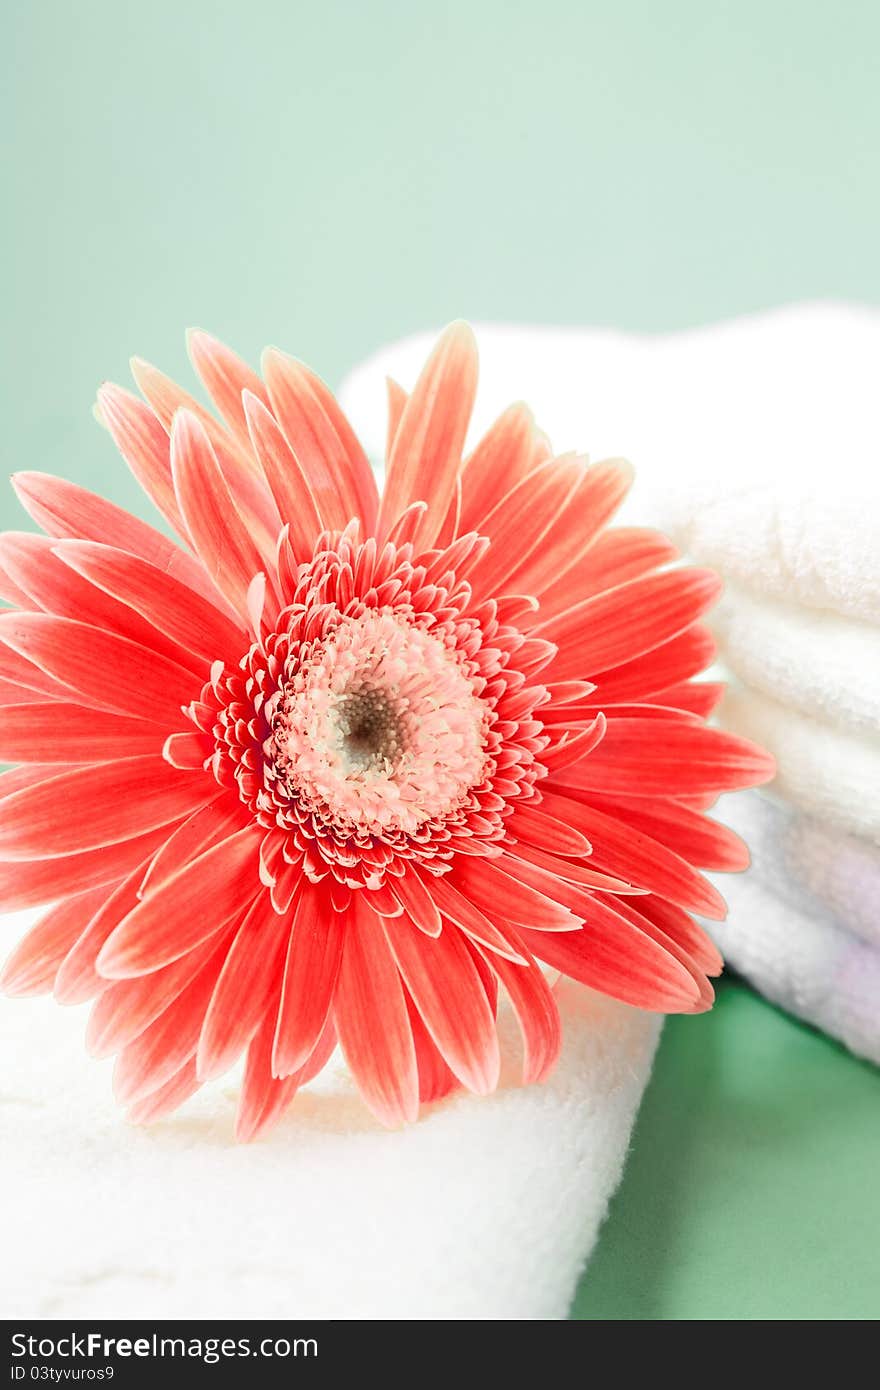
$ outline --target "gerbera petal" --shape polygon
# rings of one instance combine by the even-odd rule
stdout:
[[[628,896],[642,896],[647,890],[630,882],[589,867],[590,861],[585,862],[559,856],[518,841],[505,847],[506,851],[504,858],[511,857],[542,870],[549,871],[557,880],[596,891]]]
[[[470,328],[462,323],[454,323],[442,334],[405,405],[389,458],[379,516],[379,532],[383,536],[400,513],[416,500],[428,501],[430,509],[421,532],[422,545],[429,547],[444,519],[454,492],[456,478],[461,466],[463,448],[476,394],[477,368],[476,345]]]
[[[479,594],[522,591],[525,585],[519,576],[528,574],[530,561],[533,556],[538,567],[548,547],[548,538],[578,489],[584,470],[584,460],[577,455],[569,454],[546,460],[505,492],[482,522],[482,531],[492,540],[489,549],[473,566],[465,566],[465,572]]]
[[[611,795],[622,793],[644,797],[729,790],[768,782],[775,774],[775,761],[755,744],[728,732],[689,722],[663,721],[661,726],[652,720],[611,719],[602,743],[588,758],[555,774],[555,785],[579,791],[596,790]]]
[[[410,544],[414,542],[428,509],[428,504],[423,501],[415,501],[401,513],[389,528],[386,537],[386,544],[390,544],[396,547]]]
[[[132,1105],[128,1112],[128,1120],[134,1124],[150,1124],[174,1111],[196,1092],[201,1084],[196,1073],[195,1060],[190,1057],[176,1073],[160,1087],[141,1098]]]
[[[251,537],[254,544],[267,562],[272,553],[280,526],[277,510],[251,450],[245,446],[192,397],[149,363],[133,357],[131,368],[137,384],[168,433],[173,437],[173,420],[180,410],[194,418],[209,441],[219,470]],[[190,522],[184,512],[184,519],[191,532]]]
[[[414,864],[409,863],[400,877],[395,877],[389,880],[389,886],[410,919],[422,932],[433,937],[438,936],[443,928],[440,913],[429,886]]]
[[[96,960],[102,946],[120,921],[138,903],[139,887],[148,858],[142,847],[139,858],[113,886],[112,891],[107,893],[62,962],[55,981],[54,992],[60,1003],[71,1004],[80,1003],[98,994],[107,987],[107,981],[97,973]],[[100,851],[108,856],[112,851]]]
[[[579,456],[571,455],[548,461],[526,477],[496,505],[483,524],[494,543],[489,556],[473,573],[487,592],[502,586],[540,596],[544,590],[580,561],[600,528],[623,499],[631,483],[633,470],[622,460],[609,460],[590,466]]]
[[[524,1043],[523,1070],[523,1085],[544,1081],[555,1066],[562,1045],[562,1025],[555,997],[542,972],[531,955],[520,940],[519,945],[524,957],[522,964],[515,964],[502,957],[492,956],[489,963],[504,986],[518,1020]]]
[[[460,933],[453,928],[445,930],[436,938],[425,937],[405,915],[399,919],[387,919],[384,923],[385,934],[407,988],[432,1039],[451,1070],[467,1088],[478,1094],[488,1094],[497,1087],[500,1065],[500,1053],[494,1017],[482,983]]]
[[[131,393],[111,383],[106,383],[98,390],[98,404],[102,420],[106,425],[120,453],[143,490],[185,543],[189,543],[188,529],[180,511],[171,474],[169,440],[168,434],[149,406]]]
[[[161,750],[163,759],[173,768],[183,771],[204,770],[216,752],[216,742],[211,735],[193,731],[186,733],[173,734],[166,739]]]
[[[481,439],[464,463],[461,476],[462,488],[462,503],[459,527],[460,533],[481,529],[486,517],[499,498],[520,482],[540,462],[535,456],[535,426],[532,412],[521,401],[506,409]]]
[[[128,757],[162,753],[163,726],[143,720],[101,712],[65,701],[46,701],[0,706],[0,761],[48,764],[66,764],[108,762]]]
[[[579,926],[583,920],[593,900],[592,892],[587,892],[564,871],[559,872],[556,867],[570,862],[553,856],[545,856],[542,863],[536,861],[541,852],[526,854],[524,846],[514,845],[506,848],[506,852],[494,862],[499,870],[514,880],[518,887],[531,890],[566,908],[573,914]]]
[[[227,346],[202,330],[192,329],[187,335],[187,345],[191,361],[223,418],[245,448],[250,446],[249,432],[242,401],[242,392],[247,391],[268,407],[268,394],[259,375]]]
[[[571,825],[553,813],[553,803],[543,803],[539,806],[521,802],[516,806],[512,815],[507,820],[508,829],[515,839],[521,839],[530,844],[558,855],[577,857],[589,855],[592,850],[589,841],[576,826]]]
[[[151,628],[165,635],[177,649],[208,663],[221,659],[235,662],[240,658],[247,642],[243,627],[209,601],[187,589],[177,579],[138,557],[133,557],[113,546],[81,541],[56,543],[56,552],[66,566],[143,618]]]
[[[689,1012],[700,1000],[700,991],[689,971],[663,947],[606,904],[597,900],[584,927],[577,931],[564,933],[542,933],[518,927],[518,934],[536,957],[574,979],[622,1001],[642,1008],[664,1012]]]
[[[272,414],[260,400],[249,392],[244,392],[243,405],[253,447],[276,503],[282,522],[288,527],[288,537],[295,559],[301,562],[312,554],[315,542],[325,523],[309,479]]]
[[[326,526],[342,530],[352,518],[360,518],[368,534],[373,532],[378,506],[378,496],[374,478],[364,451],[330,390],[320,378],[302,363],[272,348],[263,355],[263,370],[274,413],[309,482]]]
[[[668,719],[680,721],[700,718],[689,711],[645,701],[641,702],[603,702],[602,709],[611,719],[636,718],[658,720]],[[597,706],[588,701],[559,712],[559,718],[553,718],[551,712],[547,712],[548,727],[564,727],[569,720],[573,721],[589,717],[597,718]]]
[[[185,411],[195,417],[208,437],[214,450],[223,456],[224,473],[228,469],[233,479],[240,482],[243,470],[256,474],[255,462],[247,448],[242,446],[194,397],[150,363],[139,357],[132,357],[129,363],[134,380],[168,435],[173,434],[173,420],[178,411]]]
[[[591,863],[613,875],[627,874],[635,883],[680,905],[710,918],[722,919],[725,911],[723,899],[717,891],[687,860],[634,826],[629,820],[620,820],[581,800],[564,795],[555,795],[548,790],[545,798],[560,818],[564,817],[590,839],[593,849]]]
[[[712,662],[716,653],[716,644],[708,628],[696,622],[679,635],[646,654],[604,671],[595,677],[595,689],[591,699],[592,704],[608,705],[626,701],[644,699],[669,686],[699,674]]]
[[[516,564],[512,576],[512,583],[520,590],[541,596],[545,590],[576,566],[579,570],[594,540],[621,504],[632,484],[633,472],[631,465],[622,459],[608,459],[584,467],[575,489],[564,505],[564,511],[556,517],[546,543],[533,549],[527,558]],[[580,597],[585,597],[581,588]]]
[[[38,797],[26,789],[0,800],[0,858],[20,860],[51,858],[95,849],[140,836],[156,828],[174,823],[217,794],[214,782],[208,778],[183,775],[154,754],[121,759],[66,771],[43,783]]]
[[[677,932],[674,936],[668,933],[651,917],[634,909],[632,903],[622,904],[621,914],[627,917],[644,933],[652,938],[680,963],[690,973],[698,991],[698,997],[688,1012],[703,1012],[710,1008],[714,1002],[714,990],[705,972],[682,943]]]
[[[580,761],[594,750],[604,738],[607,726],[605,715],[601,710],[597,712],[590,710],[591,722],[585,726],[569,728],[565,726],[547,724],[545,728],[549,738],[546,748],[542,752],[542,764],[552,772]]]
[[[385,459],[390,458],[394,441],[408,397],[407,393],[402,386],[389,376],[386,380],[388,415],[386,440]]]
[[[167,832],[163,829],[118,845],[56,859],[5,863],[0,863],[0,907],[5,912],[36,906],[95,887],[112,884],[153,852]]]
[[[13,474],[11,482],[20,502],[38,526],[50,536],[61,539],[80,539],[105,543],[110,536],[115,546],[141,558],[173,575],[189,588],[222,603],[198,562],[161,533],[124,510],[67,480],[46,474],[29,471]]]
[[[709,936],[687,911],[652,893],[636,902],[616,903],[616,910],[631,920],[643,930],[650,930],[646,923],[659,927],[667,938],[677,943],[685,952],[697,969],[707,975],[717,976],[722,972],[724,962],[721,954]]]
[[[551,667],[550,680],[560,680],[600,672],[661,646],[697,620],[718,598],[722,585],[714,571],[684,568],[636,579],[584,601],[538,626],[534,632],[560,647]]]
[[[152,860],[140,886],[142,896],[153,891],[210,847],[248,825],[248,817],[238,798],[220,792],[212,801],[193,812],[165,840]]]
[[[271,1070],[271,1056],[275,1022],[274,1011],[270,1011],[249,1046],[236,1123],[236,1138],[241,1142],[251,1141],[267,1131],[279,1118],[290,1103],[299,1087],[306,1084],[323,1069],[335,1049],[336,1035],[332,1020],[328,1022],[313,1054],[299,1072],[280,1080],[273,1077]]]
[[[467,897],[456,889],[446,874],[438,877],[432,885],[432,895],[444,917],[457,926],[471,939],[481,946],[487,947],[492,953],[504,955],[515,962],[522,960],[510,934],[501,930]]]
[[[0,553],[0,601],[11,606],[28,609],[36,606],[28,594],[16,584],[2,560],[2,553]]]
[[[192,951],[153,974],[118,981],[105,988],[92,1007],[86,1033],[86,1044],[94,1057],[106,1057],[126,1047],[143,1033],[191,983],[209,960],[219,950],[218,942],[211,938]],[[230,934],[227,930],[226,944],[228,949]]]
[[[41,763],[8,768],[0,774],[0,797],[7,797],[19,791],[26,789],[38,792],[41,785],[58,775],[58,766],[47,763]]]
[[[119,635],[69,619],[41,613],[0,613],[0,640],[80,697],[83,703],[150,720],[167,719],[180,722],[180,706],[194,695],[194,675],[174,661]]]
[[[699,812],[665,798],[647,799],[635,796],[607,797],[593,791],[589,795],[590,805],[645,833],[665,845],[697,867],[718,872],[737,872],[749,867],[749,853],[746,844],[734,831]]]
[[[430,1036],[412,999],[407,995],[407,1003],[411,1030],[416,1054],[419,1082],[419,1098],[422,1105],[434,1103],[461,1089],[461,1083],[448,1066]]]
[[[470,898],[492,919],[496,918],[550,932],[566,932],[578,928],[580,923],[570,911],[523,883],[516,883],[500,869],[494,860],[483,860],[478,864],[468,859],[456,863],[450,875],[451,882],[466,896]]]
[[[283,1077],[298,1071],[312,1053],[330,1015],[343,952],[346,916],[336,911],[321,887],[305,884],[296,905],[283,973],[281,1000],[272,1053],[272,1071],[275,1076]]]
[[[62,684],[2,641],[2,624],[0,624],[0,679],[13,695],[13,703],[44,701],[53,699],[70,700],[70,688]]]
[[[464,936],[462,939],[480,978],[493,1018],[497,1016],[497,1012],[499,992],[499,982],[497,974],[490,964],[482,948],[468,938]],[[518,942],[518,954],[522,953],[522,943]],[[508,928],[512,936],[512,929]]]
[[[8,958],[0,972],[0,987],[7,995],[22,996],[51,992],[60,965],[106,896],[105,889],[94,889],[65,899],[50,909],[25,935]]]
[[[459,569],[469,561],[473,562],[489,548],[490,540],[473,531],[459,536],[447,546],[435,552],[431,550],[425,558],[425,578],[428,583],[446,585],[454,582]],[[530,613],[537,610],[537,601],[527,595],[519,600]],[[511,602],[508,597],[503,596],[496,601],[500,620],[502,606]],[[422,508],[428,504],[417,503],[412,506]],[[510,621],[505,615],[504,621]]]
[[[188,410],[181,410],[173,417],[171,449],[172,472],[179,505],[191,535],[194,547],[206,570],[218,589],[244,621],[248,622],[247,599],[248,587],[255,574],[262,569],[263,560],[231,493],[205,429],[197,418]]]
[[[175,997],[170,999],[160,1014],[119,1053],[114,1069],[113,1084],[117,1100],[123,1104],[129,1104],[154,1091],[168,1080],[195,1054],[205,1013],[225,956],[226,942],[221,941],[186,986]]]
[[[460,527],[462,500],[462,489],[461,474],[459,473],[454,480],[453,491],[444,520],[439,527],[433,541],[433,547],[444,547],[449,545],[459,533]]]
[[[200,1079],[207,1080],[228,1070],[247,1046],[278,995],[280,977],[291,926],[291,914],[279,915],[268,906],[264,894],[258,894],[245,914],[233,940],[207,1009],[198,1045],[197,1064]],[[272,1012],[273,1022],[277,1007]]]
[[[402,915],[404,909],[399,900],[395,897],[387,883],[383,883],[378,887],[373,885],[369,886],[369,905],[376,914],[383,917],[389,916],[393,917]]]
[[[335,998],[334,1015],[341,1048],[365,1102],[382,1123],[392,1128],[415,1120],[418,1112],[419,1090],[417,1064],[403,986],[380,919],[368,907],[363,893],[354,893]]]
[[[597,536],[575,567],[567,570],[546,587],[541,596],[541,611],[544,619],[561,613],[587,598],[635,579],[678,559],[677,548],[661,533],[646,528],[616,527]]]
[[[97,969],[106,979],[123,978],[151,972],[185,954],[217,931],[247,905],[256,879],[261,834],[256,826],[249,826],[220,841],[146,894],[119,924],[100,951]]]
[[[92,626],[107,629],[160,653],[203,676],[202,667],[193,668],[191,654],[173,642],[129,606],[70,568],[58,552],[65,546],[89,545],[89,542],[65,542],[27,533],[6,533],[0,537],[0,559],[5,560],[17,579],[27,590],[34,603],[30,606],[55,615],[74,619]],[[178,593],[180,606],[208,604],[178,581],[168,579]],[[118,550],[123,560],[133,565],[146,564]],[[212,608],[219,620],[222,616]]]
[[[0,705],[31,704],[37,704],[46,703],[46,694],[32,689],[28,689],[0,676]],[[0,663],[4,663],[4,658],[13,656],[9,649],[0,646]],[[52,684],[59,693],[61,688],[46,678],[47,684]],[[44,673],[38,674],[44,677]]]
[[[725,682],[714,682],[702,681],[685,681],[656,692],[651,699],[661,705],[693,713],[699,718],[708,719],[714,711],[724,694],[726,687]]]
[[[708,811],[714,806],[719,797],[719,792],[712,790],[707,792],[684,794],[676,792],[672,799],[676,803],[696,811]]]

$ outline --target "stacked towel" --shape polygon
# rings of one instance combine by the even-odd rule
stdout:
[[[231,1142],[238,1080],[228,1077],[204,1090],[182,1112],[143,1130],[125,1124],[112,1098],[106,1064],[89,1063],[83,1055],[83,1011],[41,998],[0,1008],[0,1052],[10,1060],[0,1099],[9,1118],[8,1140],[0,1148],[4,1245],[15,1257],[2,1262],[0,1303],[7,1317],[78,1319],[141,1318],[564,1319],[582,1266],[620,1175],[631,1128],[654,1055],[661,1020],[563,980],[557,989],[566,1038],[559,1065],[546,1086],[503,1085],[491,1098],[458,1095],[403,1132],[390,1133],[372,1119],[341,1069],[304,1094],[271,1134],[249,1147]],[[0,956],[21,935],[24,913],[0,920]],[[506,1065],[518,1065],[515,1021],[507,1013],[502,1021]]]
[[[750,872],[715,882],[728,901],[729,917],[725,923],[706,923],[723,953],[773,1001],[843,1041],[853,1052],[880,1065],[880,851],[868,841],[836,832],[828,824],[755,792],[719,802],[718,816],[746,839],[753,855]]]
[[[479,330],[482,370],[480,427],[511,398],[526,397],[557,449],[589,447],[595,455],[626,454],[637,466],[637,484],[620,520],[659,526],[693,559],[717,567],[726,581],[726,596],[711,619],[732,685],[719,714],[721,722],[767,746],[777,756],[776,807],[757,792],[737,800],[736,826],[754,846],[754,870],[720,884],[731,911],[715,935],[729,961],[770,997],[846,1042],[856,1052],[880,1062],[880,583],[880,476],[875,378],[880,349],[880,312],[837,305],[803,305],[702,330],[657,338],[608,331],[488,326]],[[378,378],[387,374],[409,386],[427,339],[417,336],[379,354],[351,377],[343,399],[370,450],[380,454],[385,422],[372,406]]]

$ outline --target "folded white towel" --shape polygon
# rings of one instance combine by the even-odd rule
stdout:
[[[684,549],[757,592],[880,623],[880,434],[876,406],[876,366],[880,352],[880,311],[831,304],[796,306],[706,329],[660,336],[629,335],[607,330],[477,325],[481,362],[479,429],[512,399],[525,398],[557,448],[629,457],[636,466],[637,480],[627,520],[646,520],[667,530]],[[425,333],[383,349],[350,377],[341,398],[371,453],[382,454],[385,421],[377,388],[386,373],[410,387],[432,337]]]
[[[726,727],[763,745],[777,758],[777,774],[772,785],[774,792],[805,812],[824,817],[834,826],[880,844],[880,736],[857,735],[794,712],[791,708],[748,689],[734,686],[728,690],[718,712],[719,721]]]
[[[722,799],[713,813],[745,839],[751,849],[751,875],[792,907],[880,948],[880,849],[865,840],[835,831],[826,822],[800,813],[763,792],[753,791]],[[720,889],[729,898],[727,878]],[[876,1007],[880,1018],[880,996]]]
[[[8,1065],[0,1099],[8,1118],[0,1158],[4,1246],[0,1298],[6,1316],[18,1318],[138,1318],[558,1319],[566,1316],[578,1277],[620,1175],[634,1118],[650,1069],[661,1020],[564,981],[557,988],[567,1038],[558,1068],[545,1086],[503,1087],[491,1098],[458,1097],[435,1107],[421,1122],[397,1134],[379,1128],[340,1071],[323,1088],[301,1096],[275,1131],[251,1146],[231,1142],[236,1082],[229,1078],[199,1094],[178,1114],[146,1130],[127,1126],[112,1100],[108,1066],[83,1056],[83,1012],[40,999],[0,1003],[0,1047]],[[20,935],[23,914],[0,921],[0,955]],[[504,1030],[509,1054],[518,1051],[509,1019]]]
[[[761,599],[739,586],[729,584],[710,618],[725,664],[748,686],[804,714],[873,737],[880,733],[880,628],[831,613]]]
[[[856,837],[837,834],[824,823],[808,818],[795,817],[796,824],[789,837],[789,861],[792,873],[798,877],[805,887],[849,929],[865,940],[880,946],[880,851],[873,845]]]
[[[746,978],[764,995],[790,1012],[839,1039],[855,1054],[880,1064],[880,949],[834,924],[826,917],[815,917],[785,901],[751,872],[718,879],[729,906],[728,919],[723,923],[705,923],[729,964]]]

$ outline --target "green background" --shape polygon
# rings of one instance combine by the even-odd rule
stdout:
[[[182,329],[193,323],[216,332],[253,360],[264,342],[276,342],[308,360],[332,381],[385,339],[457,316],[669,329],[809,296],[880,301],[878,152],[880,8],[875,4],[619,0],[614,4],[469,0],[453,3],[263,0],[242,3],[34,0],[9,7],[3,36],[5,176],[2,403],[8,467],[64,472],[139,510],[142,502],[88,409],[101,379],[124,380],[130,352],[187,377]],[[713,1016],[668,1024],[626,1179],[574,1311],[582,1318],[868,1317],[876,1308],[877,1075],[731,984]],[[8,493],[0,524],[24,524]]]

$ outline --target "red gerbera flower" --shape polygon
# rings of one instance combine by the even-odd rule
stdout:
[[[552,454],[524,406],[512,406],[463,460],[478,368],[471,331],[457,324],[442,336],[410,397],[392,386],[386,483],[381,501],[366,457],[327,387],[304,366],[274,350],[265,354],[263,379],[207,335],[192,335],[191,356],[223,423],[149,365],[133,364],[145,402],[110,384],[99,392],[100,413],[129,466],[182,544],[73,484],[33,472],[13,479],[21,502],[47,535],[8,533],[0,539],[4,595],[15,609],[0,615],[0,758],[24,764],[0,778],[0,892],[5,909],[53,902],[4,967],[5,989],[20,995],[53,989],[61,1001],[95,1000],[87,1038],[98,1055],[117,1052],[115,1090],[137,1120],[164,1115],[248,1049],[237,1132],[249,1138],[276,1119],[298,1088],[322,1068],[338,1041],[367,1105],[389,1126],[415,1119],[420,1105],[462,1086],[484,1094],[498,1083],[497,992],[505,990],[523,1028],[525,1083],[545,1078],[560,1049],[559,1015],[540,961],[630,1004],[666,1012],[708,1008],[720,957],[689,913],[721,916],[724,904],[696,868],[743,868],[742,843],[700,813],[719,791],[767,780],[772,761],[753,745],[704,724],[720,687],[692,681],[712,657],[712,642],[698,620],[719,593],[714,573],[670,564],[674,549],[656,532],[605,528],[631,481],[627,465]]]

